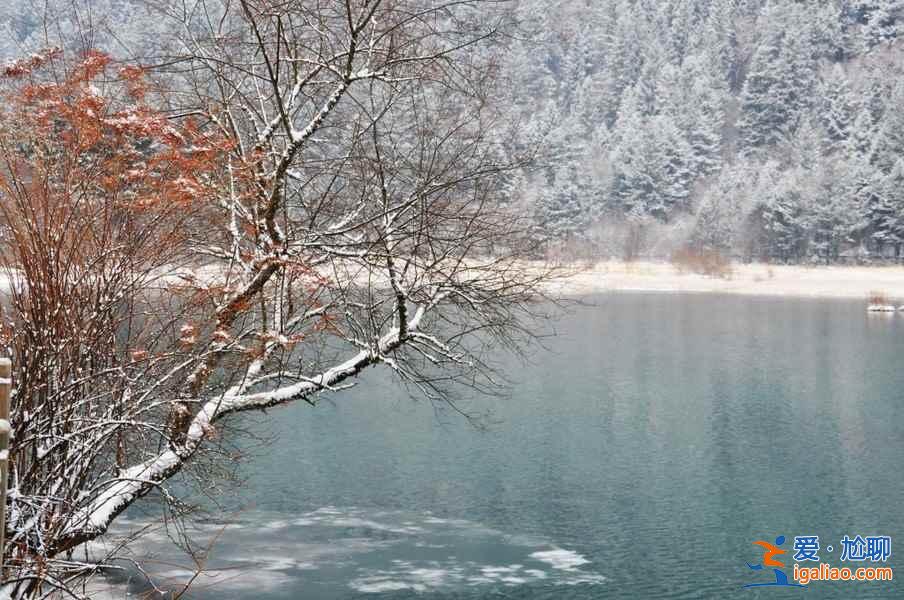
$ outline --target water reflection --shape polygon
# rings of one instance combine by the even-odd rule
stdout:
[[[368,371],[365,384],[318,408],[290,407],[260,417],[255,426],[279,439],[242,468],[249,481],[236,504],[244,507],[243,528],[228,529],[217,548],[219,564],[228,570],[269,579],[267,584],[228,583],[229,597],[244,599],[385,597],[478,598],[725,598],[750,581],[746,572],[753,540],[816,534],[828,540],[861,533],[904,539],[904,516],[899,509],[904,487],[896,467],[904,451],[904,372],[898,364],[904,350],[904,316],[870,319],[861,302],[615,293],[594,299],[595,305],[579,308],[556,326],[560,333],[528,368],[513,359],[507,364],[515,387],[511,399],[469,399],[475,410],[492,409],[498,421],[482,432],[453,417],[438,420],[432,405],[409,403],[383,372]],[[878,584],[820,584],[819,598],[887,598],[903,594],[894,582]],[[220,598],[217,592],[198,588],[192,598]]]

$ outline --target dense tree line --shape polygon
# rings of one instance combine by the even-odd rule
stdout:
[[[516,11],[523,33],[508,49],[508,95],[504,100],[514,106],[513,127],[525,128],[541,150],[543,166],[514,184],[550,246],[613,254],[643,252],[664,254],[682,245],[722,251],[750,259],[829,262],[843,258],[900,257],[904,235],[904,120],[900,108],[904,95],[898,33],[904,4],[894,0],[618,0],[606,2],[522,0]]]
[[[510,178],[510,196],[535,218],[536,234],[550,250],[563,249],[597,255],[650,254],[663,256],[682,246],[721,251],[749,259],[819,262],[901,256],[904,243],[904,119],[899,108],[904,97],[899,29],[904,13],[904,1],[890,0],[513,0],[507,7],[511,21],[499,24],[512,33],[483,48],[499,66],[504,79],[492,99],[509,113],[512,131],[498,142],[512,154],[539,148],[537,168]],[[156,53],[179,33],[162,26],[161,12],[177,11],[175,3],[131,0],[13,0],[0,9],[0,20],[6,32],[0,51],[10,57],[60,38],[137,59]]]

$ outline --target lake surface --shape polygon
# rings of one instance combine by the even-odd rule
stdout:
[[[863,302],[627,293],[594,297],[555,324],[558,335],[526,365],[505,356],[513,386],[510,398],[468,400],[470,411],[493,411],[486,430],[476,429],[450,411],[442,412],[426,402],[413,403],[381,370],[367,371],[361,385],[313,409],[299,404],[256,417],[255,426],[278,437],[241,467],[248,483],[230,503],[244,510],[201,523],[190,534],[200,542],[219,534],[206,573],[192,588],[191,599],[478,599],[717,598],[736,597],[887,598],[904,596],[900,582],[814,582],[809,589],[742,589],[743,584],[771,581],[771,573],[750,571],[744,562],[759,563],[763,553],[751,542],[786,536],[789,551],[797,535],[819,535],[823,562],[840,567],[840,538],[845,535],[891,535],[891,567],[897,564],[898,541],[904,542],[904,316],[867,315]],[[162,534],[152,534],[141,550],[160,560],[150,570],[175,581],[187,574]]]

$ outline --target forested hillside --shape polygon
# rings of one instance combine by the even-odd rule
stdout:
[[[903,3],[889,0],[770,1],[754,0],[617,0],[604,2],[524,0],[518,10],[524,32],[505,58],[511,82],[506,87],[519,124],[540,146],[549,166],[525,176],[516,187],[536,216],[538,233],[570,253],[667,255],[683,244],[719,250],[749,259],[818,261],[900,255],[904,232],[904,86],[900,45],[896,40]]]
[[[666,257],[680,247],[716,250],[742,258],[794,262],[825,262],[900,257],[904,240],[904,53],[896,37],[904,15],[904,3],[894,0],[522,0],[509,3],[508,41],[494,45],[503,78],[494,100],[509,113],[512,130],[499,143],[512,153],[537,148],[537,166],[511,178],[511,198],[535,218],[537,232],[552,255]],[[10,57],[58,35],[120,54],[140,55],[168,33],[160,11],[177,10],[165,2],[97,0],[51,4],[14,0],[1,9],[7,34],[3,54]],[[44,30],[42,14],[55,11],[53,31]]]

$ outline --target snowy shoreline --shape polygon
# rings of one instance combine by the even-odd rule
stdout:
[[[736,294],[781,297],[860,299],[866,302],[871,293],[879,292],[893,300],[904,300],[904,266],[798,266],[757,264],[733,264],[730,276],[722,278],[681,271],[671,263],[641,262],[628,263],[609,261],[589,266],[573,266],[575,273],[550,284],[550,292],[562,296],[575,296],[618,291]]]
[[[732,264],[728,275],[722,277],[705,275],[684,270],[671,263],[646,261],[627,262],[610,260],[595,263],[577,262],[567,263],[523,262],[518,266],[537,275],[552,268],[560,269],[543,287],[551,296],[569,297],[611,292],[707,293],[783,297],[855,299],[867,301],[875,292],[897,304],[904,304],[904,266],[820,266],[774,265],[762,263]],[[368,271],[356,264],[344,266],[338,262],[320,274],[327,280],[347,285],[389,289],[389,282],[384,272]],[[191,269],[175,268],[159,272],[148,288],[164,288],[173,283],[206,285],[216,281],[222,274],[216,267],[198,266]],[[7,276],[0,276],[0,295],[9,294],[11,283]],[[473,260],[473,264],[481,264],[484,260]]]
[[[523,262],[517,266],[538,275],[554,267],[560,269],[542,288],[551,295],[564,298],[611,292],[705,293],[782,297],[856,299],[866,301],[876,292],[895,304],[904,304],[904,266],[821,266],[775,265],[761,263],[731,264],[730,273],[723,277],[705,275],[681,269],[672,263],[647,261],[626,262],[613,260],[594,263],[573,262],[569,263]],[[389,289],[388,279],[383,271],[368,271],[355,264],[332,263],[331,270],[321,273],[325,278],[346,285]],[[201,267],[193,270],[190,277],[202,283],[216,276],[216,269]],[[179,271],[162,276],[161,281],[182,281],[187,274]],[[475,266],[491,260],[484,258],[468,262]]]

